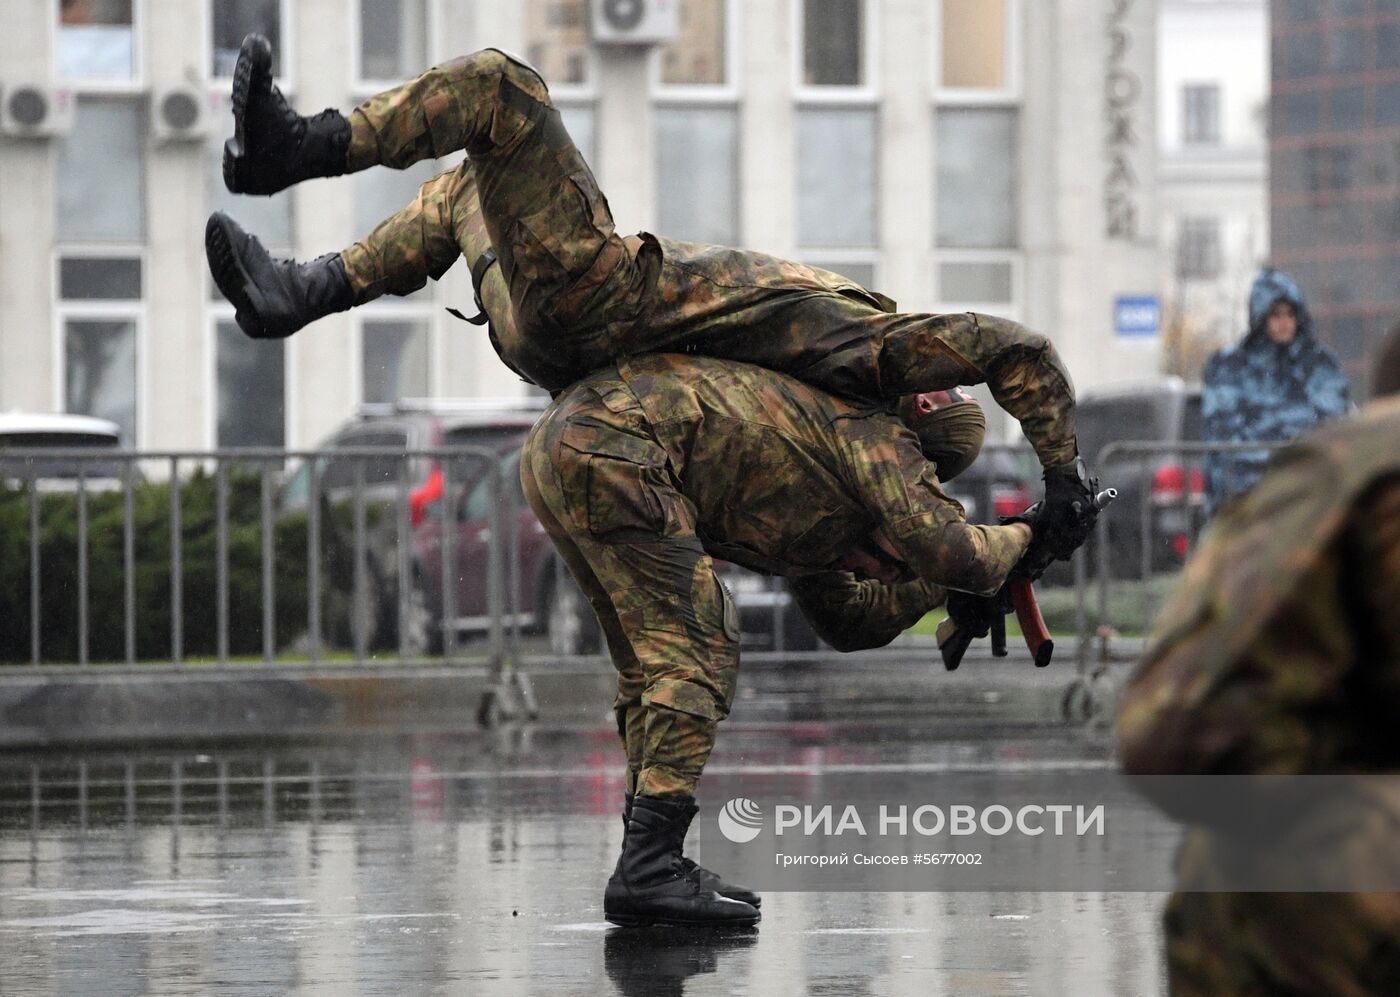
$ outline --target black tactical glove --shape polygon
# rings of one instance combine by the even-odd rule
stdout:
[[[1046,498],[1016,515],[1001,518],[1002,525],[1021,521],[1032,528],[1032,541],[1012,571],[1012,575],[1033,581],[1039,578],[1054,560],[1068,560],[1075,550],[1086,542],[1096,522],[1098,511],[1094,499],[1098,480],[1089,478],[1081,457],[1072,462],[1046,472]]]
[[[948,615],[956,624],[959,631],[965,630],[973,638],[981,638],[987,636],[995,620],[1004,614],[1000,592],[992,596],[978,596],[955,590],[949,590],[945,604]]]
[[[1082,457],[1076,457],[1072,462],[1047,470],[1044,475],[1045,495],[1039,521],[1036,527],[1037,537],[1053,559],[1065,560],[1087,540],[1096,522],[1098,511],[1094,498],[1098,490],[1098,480],[1090,477]]]

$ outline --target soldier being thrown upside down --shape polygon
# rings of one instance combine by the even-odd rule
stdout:
[[[498,355],[513,370],[557,396],[533,433],[521,464],[526,494],[600,617],[619,676],[618,727],[628,754],[628,808],[623,851],[605,897],[606,916],[619,923],[753,923],[760,898],[683,858],[680,848],[694,811],[693,790],[732,696],[738,649],[732,605],[712,569],[711,554],[786,577],[822,635],[845,650],[885,643],[956,589],[987,597],[1022,563],[1068,556],[1092,526],[1091,483],[1077,452],[1071,382],[1050,341],[1013,322],[985,315],[900,314],[888,299],[832,273],[754,253],[615,232],[609,208],[534,70],[492,49],[443,64],[343,115],[331,109],[304,119],[271,86],[271,53],[265,38],[248,36],[234,76],[235,137],[225,145],[224,180],[235,193],[270,194],[299,181],[386,165],[396,169],[465,149],[463,165],[424,183],[413,203],[344,251],[304,264],[272,259],[258,241],[221,213],[210,218],[205,237],[211,271],[247,335],[285,337],[315,319],[389,294],[410,294],[466,255]],[[1046,500],[1006,526],[972,526],[939,486],[970,460],[981,443],[960,432],[976,404],[951,393],[941,414],[928,395],[986,381],[998,403],[1018,420],[1045,468]]]

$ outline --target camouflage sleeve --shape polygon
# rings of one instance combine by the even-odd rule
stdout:
[[[843,475],[853,493],[871,513],[902,560],[924,581],[980,595],[995,594],[1028,545],[1022,530],[1011,527],[974,525],[967,523],[962,505],[942,491],[932,465],[924,458],[915,435],[890,416],[843,417],[838,424]]]
[[[1073,383],[1051,340],[1014,321],[976,312],[915,320],[908,328],[889,333],[881,349],[882,390],[888,396],[985,382],[999,406],[1017,419],[1045,469],[1068,463],[1078,454]]]
[[[820,637],[838,651],[847,652],[884,646],[946,600],[946,590],[941,586],[922,580],[891,585],[873,580],[858,580],[848,571],[828,571],[788,575],[787,582],[803,614]]]

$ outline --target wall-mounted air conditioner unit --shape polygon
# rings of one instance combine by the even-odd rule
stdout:
[[[591,32],[593,41],[598,44],[653,44],[671,41],[677,37],[680,25],[679,0],[591,0]]]
[[[202,141],[210,134],[214,117],[210,96],[203,87],[182,83],[154,89],[150,96],[149,119],[152,137],[158,142]]]
[[[45,138],[65,134],[72,129],[76,102],[73,92],[39,84],[22,83],[4,87],[0,94],[0,135],[23,138]]]

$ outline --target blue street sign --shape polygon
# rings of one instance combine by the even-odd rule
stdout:
[[[1114,320],[1116,335],[1124,337],[1154,337],[1158,335],[1161,315],[1160,302],[1156,296],[1120,296],[1115,299]]]

